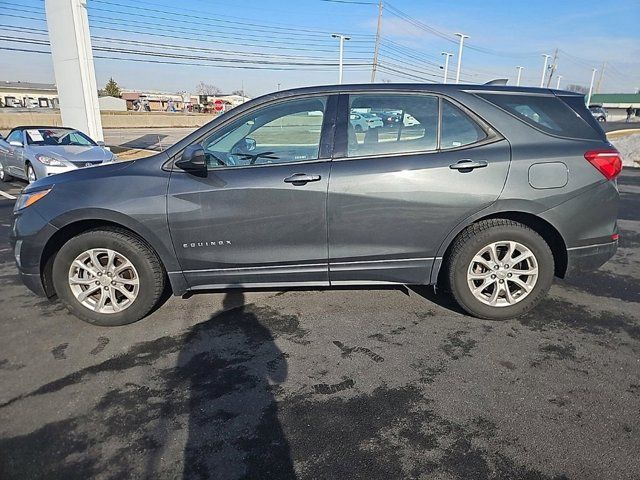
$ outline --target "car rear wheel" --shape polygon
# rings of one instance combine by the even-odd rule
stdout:
[[[139,320],[149,313],[159,302],[165,287],[165,275],[159,260],[153,250],[140,239],[126,231],[115,230],[93,230],[74,237],[62,246],[54,260],[53,269],[53,284],[59,298],[72,314],[89,323],[102,326],[115,326],[128,324]]]
[[[553,255],[548,245],[540,235],[529,227],[514,221],[503,219],[492,219],[479,222],[468,227],[456,238],[447,262],[447,275],[448,285],[455,300],[463,309],[472,315],[481,318],[500,320],[520,316],[534,308],[547,293],[553,281],[554,271],[554,262]]]
[[[0,181],[3,182],[8,182],[12,180],[12,176],[8,174],[2,162],[0,162]]]

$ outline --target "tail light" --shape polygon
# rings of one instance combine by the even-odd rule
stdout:
[[[619,152],[615,149],[608,149],[606,150],[597,150],[587,151],[584,155],[585,159],[589,161],[598,171],[604,175],[607,180],[612,180],[622,171],[622,160]]]

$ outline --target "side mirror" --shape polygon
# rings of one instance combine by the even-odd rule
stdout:
[[[207,173],[206,155],[202,146],[198,144],[188,146],[185,150],[184,150],[180,159],[175,162],[175,166],[189,173],[199,176],[205,177]]]
[[[23,144],[19,141],[13,140],[9,142],[10,145],[16,147],[23,147]]]
[[[104,141],[97,141],[96,144],[101,147],[105,147],[105,145],[106,145]]]

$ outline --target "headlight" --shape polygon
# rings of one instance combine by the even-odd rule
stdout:
[[[22,193],[18,198],[14,206],[14,212],[16,212],[32,205],[41,199],[51,191],[51,187],[49,189],[26,193]]]
[[[40,154],[38,154],[37,156],[36,154],[36,159],[42,163],[49,166],[65,166],[66,164],[60,160],[57,159],[52,157]]]

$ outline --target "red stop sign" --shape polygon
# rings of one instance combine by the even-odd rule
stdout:
[[[224,108],[224,104],[222,100],[218,99],[214,101],[214,109],[219,112],[223,110]]]

